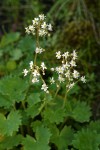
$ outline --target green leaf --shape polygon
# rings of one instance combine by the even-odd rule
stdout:
[[[67,147],[71,144],[73,137],[74,133],[72,129],[70,128],[72,127],[64,126],[64,127],[60,132],[57,127],[53,126],[52,130],[53,132],[52,133],[51,142],[55,144],[57,146],[58,150],[65,150],[67,148],[69,148]]]
[[[32,94],[28,96],[27,101],[30,106],[32,106],[32,105],[37,103],[41,101],[40,97],[40,93],[32,93]]]
[[[88,122],[90,118],[91,114],[90,108],[89,105],[88,106],[86,102],[76,101],[70,101],[72,102],[67,102],[66,109],[66,115],[72,117],[74,119],[76,119],[74,120],[82,123],[85,122]]]
[[[64,121],[64,119],[66,116],[65,108],[61,107],[63,106],[63,102],[62,99],[61,99],[58,97],[57,97],[54,102],[53,104],[52,101],[49,102],[53,105],[50,105],[48,106],[44,109],[43,114],[44,120],[50,122],[50,123],[54,123],[58,124]]]
[[[21,124],[21,116],[18,111],[11,111],[9,115],[7,116],[6,127],[6,131],[7,129],[6,134],[11,136],[13,133],[13,132],[18,131],[19,127]]]
[[[12,60],[19,60],[23,55],[22,51],[19,49],[13,49],[15,50],[11,51],[11,54]]]
[[[93,121],[89,123],[91,124],[88,125],[88,128],[89,130],[97,132],[99,135],[100,133],[100,120],[98,120],[94,122]]]
[[[7,46],[7,45],[12,43],[18,40],[20,36],[20,33],[16,32],[17,33],[9,33],[3,36],[1,40],[0,47],[2,47]]]
[[[6,128],[6,117],[2,114],[0,112],[0,135],[4,135],[6,131],[5,132]]]
[[[6,65],[6,67],[8,71],[12,71],[12,70],[16,69],[17,65],[15,61],[9,60]]]
[[[18,77],[6,77],[1,80],[0,81],[0,93],[1,93],[3,97],[2,97],[4,100],[4,97],[6,102],[7,100],[7,103],[5,102],[4,107],[6,107],[10,104],[10,106],[13,106],[15,102],[19,102],[23,100],[24,100],[26,94],[24,93],[23,93],[28,87],[28,86],[27,82],[26,82],[20,78]],[[1,105],[4,103],[0,104]],[[6,104],[8,103],[8,105]]]
[[[0,134],[9,136],[13,136],[11,135],[16,131],[18,131],[18,129],[21,124],[21,116],[18,111],[13,112],[15,111],[11,111],[9,115],[8,115],[6,120],[6,117],[2,114],[0,114]]]
[[[22,137],[23,139],[22,135],[16,135],[12,136],[9,136],[4,138],[0,143],[0,150],[4,149],[3,150],[5,149],[10,150],[14,147],[19,145],[20,143],[21,145]]]
[[[65,112],[63,108],[59,108],[55,109],[52,107],[48,107],[44,110],[43,115],[43,116],[45,120],[51,122],[49,123],[53,123],[60,124],[58,123],[63,122],[65,116],[66,116]]]
[[[19,43],[18,48],[22,50],[23,51],[28,50],[32,50],[32,53],[35,49],[35,41],[30,37],[32,36],[25,36]]]
[[[0,107],[2,107],[9,108],[11,105],[11,101],[9,100],[7,95],[2,95],[0,92]]]
[[[27,115],[32,117],[33,118],[39,114],[40,113],[39,109],[41,106],[41,104],[39,103],[37,104],[33,104],[32,106],[28,106],[28,108],[26,110]]]
[[[40,150],[50,150],[50,149],[49,145],[48,145],[51,134],[49,130],[48,129],[43,127],[44,126],[39,126],[41,127],[37,127],[36,132],[36,139],[32,138],[32,137],[27,135],[27,137],[23,140],[24,150],[33,150],[31,149]]]
[[[78,131],[74,136],[74,141],[73,139],[72,143],[74,147],[75,148],[81,150],[99,150],[99,147],[97,146],[100,146],[100,134],[95,133],[97,132],[93,132],[90,130],[86,129],[82,129],[82,131]]]

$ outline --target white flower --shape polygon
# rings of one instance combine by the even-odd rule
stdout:
[[[76,66],[76,62],[72,59],[70,63],[72,67],[75,67]]]
[[[28,27],[25,28],[27,34],[30,34],[30,31]]]
[[[35,52],[40,54],[45,51],[44,49],[37,47],[36,48]]]
[[[26,69],[23,70],[24,76],[27,76],[28,72],[28,70]]]
[[[51,71],[54,71],[56,69],[52,68],[51,67]]]
[[[56,55],[57,59],[60,59],[61,57],[61,52],[59,51],[55,53],[57,54]]]
[[[70,76],[70,71],[69,70],[65,73],[65,77],[69,78]]]
[[[47,17],[43,15],[45,14],[40,14],[39,16],[40,20],[43,20]]]
[[[32,20],[33,25],[38,25],[39,19],[40,18],[34,18],[34,20]]]
[[[55,83],[55,81],[53,77],[51,78],[50,79],[50,83],[53,84]]]
[[[47,69],[47,68],[44,63],[43,61],[41,64],[41,66],[43,70],[46,69]]]
[[[30,61],[29,66],[30,64],[30,69],[34,68],[33,67],[33,61]]]
[[[39,36],[41,36],[41,37],[46,35],[47,33],[48,32],[43,29],[40,29],[39,32]]]
[[[32,73],[34,77],[36,77],[40,75],[38,71],[35,69]]]
[[[81,79],[82,82],[85,83],[86,83],[86,81],[85,76],[82,76]]]
[[[78,78],[79,76],[79,72],[75,70],[74,69],[73,76],[74,78]]]
[[[46,22],[43,22],[43,24],[41,26],[42,29],[46,29],[47,25]]]
[[[35,77],[32,79],[32,83],[36,83],[40,81]]]
[[[48,30],[51,31],[52,31],[52,25],[50,24],[46,25],[48,26]]]
[[[63,58],[64,56],[66,60],[67,59],[69,55],[69,52],[64,52],[66,53],[62,54]]]
[[[48,89],[47,91],[48,87],[45,83],[44,83],[41,88],[43,90],[47,93],[48,93]]]
[[[29,29],[30,31],[34,31],[35,29],[36,28],[32,25],[29,25]]]
[[[67,69],[70,67],[70,64],[66,61],[65,65],[64,63],[63,66],[66,70]]]
[[[60,83],[65,81],[65,78],[64,78],[60,75],[59,74],[58,79]]]
[[[71,83],[67,86],[65,87],[68,87],[70,89],[76,84],[74,83],[75,82]]]
[[[63,74],[64,72],[64,67],[60,66],[55,68],[57,69],[56,70],[58,74]]]
[[[37,46],[35,52],[38,53],[40,53],[40,48],[38,47]]]
[[[73,51],[72,55],[74,60],[77,59],[77,55],[76,50],[73,50]]]

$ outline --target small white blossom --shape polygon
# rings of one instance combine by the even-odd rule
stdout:
[[[65,81],[65,77],[64,79],[63,77],[59,75],[58,78],[58,79],[60,83]]]
[[[51,67],[51,71],[54,71],[56,69],[52,68]]]
[[[71,83],[67,86],[70,90],[75,84],[74,81],[73,83]]]
[[[64,63],[63,66],[64,68],[68,69],[70,66],[70,64],[66,61],[65,65]]]
[[[43,20],[47,17],[43,15],[45,14],[40,14],[39,16],[40,20]]]
[[[64,72],[64,67],[60,66],[55,68],[57,69],[56,70],[58,74],[63,74]]]
[[[43,61],[41,64],[41,66],[43,70],[47,69],[47,68],[44,63]]]
[[[68,58],[69,54],[69,52],[65,52],[65,53],[61,55],[66,59]]]
[[[81,79],[82,82],[85,83],[86,83],[86,81],[85,76],[82,76]]]
[[[46,35],[47,33],[48,32],[43,29],[40,29],[39,32],[39,36],[41,36],[41,37]]]
[[[35,69],[32,73],[34,77],[36,77],[40,75],[38,71]]]
[[[40,81],[35,77],[32,79],[32,83],[36,83]]]
[[[27,34],[30,34],[30,31],[28,27],[25,28]]]
[[[32,25],[29,25],[29,29],[30,31],[34,31],[35,29],[36,28]]]
[[[70,71],[69,70],[65,73],[65,77],[69,78],[70,76]]]
[[[61,57],[61,52],[59,51],[55,53],[57,54],[56,55],[57,59],[60,59]]]
[[[39,18],[34,18],[34,20],[32,20],[33,25],[38,25],[39,22]]]
[[[35,52],[40,54],[45,51],[44,49],[37,47],[36,48]]]
[[[74,78],[78,78],[79,76],[79,72],[75,70],[74,69],[73,76]]]
[[[52,31],[52,25],[50,24],[46,25],[48,26],[48,30],[51,31]]]
[[[30,64],[30,69],[34,68],[33,67],[33,61],[30,61],[29,66]]]
[[[40,53],[40,48],[38,47],[37,46],[35,52],[38,53]]]
[[[72,57],[73,55],[73,60],[77,59],[77,55],[76,50],[73,50]]]
[[[74,67],[76,66],[76,62],[72,59],[70,63],[71,66]]]
[[[26,69],[23,70],[24,76],[27,76],[28,72],[28,70]]]
[[[47,93],[48,93],[48,89],[47,91],[48,87],[45,83],[44,83],[41,88],[43,90]]]
[[[50,79],[50,83],[53,84],[55,83],[55,81],[53,77],[51,78]]]
[[[41,26],[42,29],[46,29],[47,25],[46,22],[43,22],[43,24]]]

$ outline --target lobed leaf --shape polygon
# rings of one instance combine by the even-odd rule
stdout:
[[[20,33],[18,32],[15,33],[11,32],[13,33],[9,33],[3,36],[0,43],[0,47],[2,47],[7,46],[7,45],[12,43],[18,40],[20,36]]]
[[[22,135],[18,135],[20,134],[16,135],[10,136],[4,138],[2,141],[1,143],[0,141],[0,150],[6,150],[4,149],[10,150],[14,147],[19,145],[20,143],[21,145],[22,137],[23,139]]]
[[[66,106],[66,112],[67,116],[69,116],[73,118],[74,119],[76,119],[74,120],[82,123],[85,122],[88,122],[90,118],[91,114],[90,108],[89,104],[88,106],[86,102],[76,101],[71,101],[73,102],[68,102]]]
[[[31,149],[40,150],[50,150],[50,149],[49,145],[48,145],[51,134],[49,130],[48,129],[43,127],[44,126],[39,126],[41,127],[37,127],[36,132],[36,139],[35,139],[32,137],[28,135],[27,136],[23,141],[24,149],[25,150],[33,150]]]
[[[28,87],[28,86],[27,82],[26,82],[20,78],[18,77],[7,77],[3,78],[0,82],[0,94],[1,92],[0,96],[2,97],[1,103],[0,101],[1,104],[0,105],[6,107],[8,107],[13,106],[15,102],[19,102],[23,100],[24,99],[26,94],[24,93],[23,93]],[[5,103],[3,101],[4,99]]]
[[[93,132],[90,130],[86,129],[82,129],[82,130],[77,132],[74,136],[74,141],[73,139],[72,143],[74,147],[75,148],[81,150],[98,150],[100,145],[100,134],[97,134],[97,133],[93,131]]]
[[[71,144],[74,134],[73,129],[72,131],[71,127],[65,126],[64,127],[60,132],[56,126],[54,126],[51,128],[52,132],[51,142],[55,144],[57,146],[58,150],[63,150],[67,148],[69,148],[67,147]]]
[[[8,114],[7,118],[2,114],[0,114],[0,134],[10,136],[12,136],[14,132],[18,131],[19,127],[21,124],[21,116],[18,111],[11,111],[9,115]]]

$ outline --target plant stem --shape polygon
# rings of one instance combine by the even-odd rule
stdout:
[[[60,89],[60,87],[59,85],[54,96],[54,100],[55,99]]]
[[[68,91],[66,91],[63,104],[63,109],[66,103],[67,95]]]

